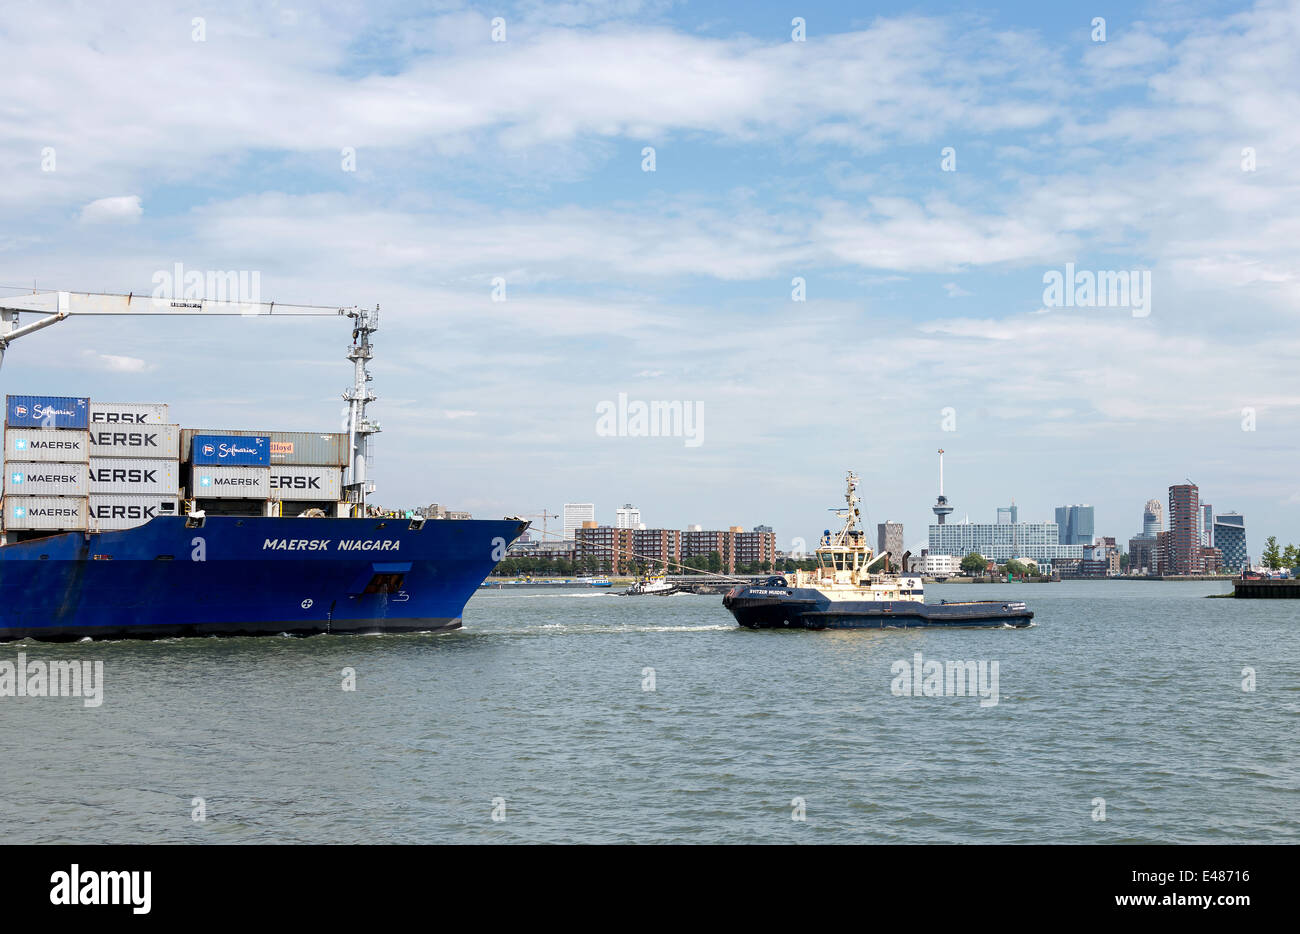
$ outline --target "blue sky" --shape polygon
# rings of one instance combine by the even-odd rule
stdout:
[[[958,4],[623,3],[231,4],[207,11],[171,4],[8,4],[0,24],[0,50],[11,67],[0,97],[0,284],[146,293],[159,269],[258,271],[266,300],[382,306],[374,386],[383,425],[373,470],[386,502],[442,502],[487,517],[593,500],[603,522],[626,500],[653,526],[773,524],[782,544],[818,533],[850,467],[862,474],[869,521],[903,520],[909,546],[922,542],[936,485],[935,449],[947,449],[947,491],[960,517],[984,522],[1014,496],[1025,519],[1049,520],[1056,504],[1092,502],[1099,532],[1125,538],[1139,530],[1143,503],[1189,477],[1216,508],[1245,513],[1254,555],[1267,534],[1300,541],[1300,497],[1293,480],[1300,394],[1295,373],[1300,125],[1300,7],[1295,3],[1010,4],[975,12]],[[143,321],[76,320],[15,343],[0,374],[5,390],[172,402],[175,420],[201,428],[335,428],[348,375],[343,330],[326,321]],[[678,437],[604,437],[596,431],[596,406],[619,397],[698,403],[705,414],[698,447]],[[1072,263],[1084,272],[1150,272],[1150,314],[1121,307],[1045,307],[1044,275]],[[793,18],[806,21],[806,42],[791,41]],[[644,147],[655,148],[655,172],[642,171]],[[805,280],[806,301],[791,301],[794,278]],[[496,16],[505,19],[505,42],[491,41]],[[343,171],[343,148],[356,151],[356,171]],[[1106,42],[1091,38],[1097,16],[1105,18]]]

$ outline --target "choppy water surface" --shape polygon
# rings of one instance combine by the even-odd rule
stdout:
[[[468,606],[465,630],[456,634],[0,645],[0,658],[104,660],[106,685],[103,706],[88,710],[76,698],[0,698],[0,838],[7,842],[966,842],[1296,842],[1300,795],[1300,602],[1204,600],[1228,584],[1074,582],[1054,585],[932,586],[928,598],[1025,599],[1039,614],[1033,629],[803,633],[738,631],[717,597],[624,598],[601,592],[482,592]],[[891,665],[919,653],[926,659],[999,662],[998,704],[981,707],[979,697],[895,697]],[[206,822],[190,819],[195,796],[206,801]],[[342,691],[343,668],[356,671],[356,691]],[[1246,667],[1256,670],[1256,691],[1241,689]],[[494,799],[504,799],[505,821],[493,821]],[[1105,799],[1106,821],[1095,821],[1096,798]],[[790,819],[802,798],[807,820]]]

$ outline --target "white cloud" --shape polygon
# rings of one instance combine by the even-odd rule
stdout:
[[[112,223],[134,223],[144,214],[140,196],[130,196],[108,197],[96,200],[84,206],[80,214],[80,222],[89,224]]]
[[[85,350],[83,356],[87,362],[99,369],[111,372],[135,374],[143,373],[151,369],[144,359],[130,356],[108,354]]]
[[[368,28],[354,6],[327,7],[289,28],[238,8],[209,19],[207,42],[190,42],[190,12],[162,4],[119,6],[105,4],[71,18],[37,14],[11,19],[0,46],[14,78],[11,107],[0,114],[0,154],[19,171],[2,196],[18,200],[59,198],[107,181],[228,175],[253,140],[258,150],[302,153],[337,162],[340,146],[468,154],[483,148],[518,149],[591,137],[656,139],[696,132],[738,141],[771,138],[838,141],[874,151],[890,140],[924,140],[940,130],[979,127],[985,132],[1041,126],[1053,118],[1068,89],[1058,76],[1061,69],[1031,33],[993,32],[973,23],[916,18],[883,19],[860,31],[819,37],[816,43],[694,36],[662,27],[609,25],[579,30],[517,23],[506,43],[492,43],[488,18],[460,12],[378,32],[412,51],[439,50],[399,60],[398,71],[355,75],[353,37]],[[43,174],[35,159],[44,146],[59,153],[59,171]],[[618,5],[591,15],[619,15]],[[416,33],[434,37],[422,45]]]

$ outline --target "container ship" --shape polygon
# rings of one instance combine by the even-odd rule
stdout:
[[[444,517],[440,507],[386,512],[367,502],[375,487],[366,478],[370,439],[381,427],[367,417],[373,333],[378,327],[378,311],[261,306],[253,314],[331,314],[352,318],[354,385],[343,396],[350,403],[348,432],[328,433],[184,428],[172,421],[167,403],[103,403],[84,397],[13,395],[6,396],[2,530],[0,534],[0,640],[109,638],[436,631],[460,628],[465,603],[529,523],[515,516],[494,521]],[[164,314],[177,303],[129,296],[54,293],[1,299],[0,360],[12,339],[77,313]],[[181,313],[248,314],[247,302],[230,310],[224,302],[186,302]],[[46,311],[46,319],[18,328],[19,311]]]
[[[878,568],[889,556],[887,551],[875,556],[857,525],[860,519],[857,475],[847,474],[846,508],[835,513],[845,524],[836,534],[826,529],[815,552],[817,568],[792,572],[791,578],[772,576],[760,584],[733,588],[725,595],[723,603],[740,625],[747,628],[844,629],[867,629],[929,627],[1028,627],[1035,616],[1022,601],[971,601],[926,603],[921,577],[888,573]]]

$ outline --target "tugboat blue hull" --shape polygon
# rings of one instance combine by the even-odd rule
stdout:
[[[770,587],[744,587],[732,589],[724,598],[724,605],[743,628],[872,629],[926,627],[1027,627],[1035,616],[1022,602],[983,601],[929,604],[912,601],[833,601],[815,589],[777,589]]]

